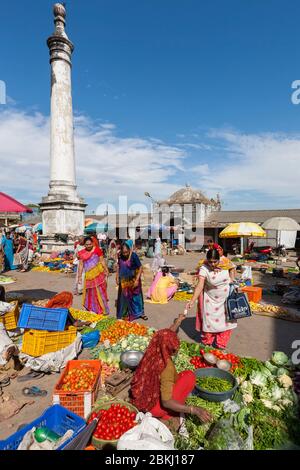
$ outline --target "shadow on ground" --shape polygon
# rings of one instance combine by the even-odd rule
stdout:
[[[28,299],[39,300],[49,299],[56,295],[59,292],[55,291],[52,291],[44,289],[37,289],[21,290],[17,289],[19,290],[13,290],[9,291],[9,295],[12,296],[15,294],[22,294],[24,297],[24,299]]]
[[[196,318],[194,317],[190,317],[192,318],[187,318],[181,323],[181,327],[180,327],[187,336],[194,341],[199,342],[199,331],[198,333],[195,329]]]

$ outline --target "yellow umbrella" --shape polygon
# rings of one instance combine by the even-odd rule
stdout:
[[[236,238],[248,236],[249,237],[266,237],[266,232],[258,224],[250,222],[242,222],[238,223],[234,223],[230,224],[219,234],[220,238]]]
[[[266,233],[258,224],[250,222],[241,222],[239,223],[233,223],[228,225],[219,235],[220,238],[241,238],[241,253],[243,256],[244,252],[243,241],[243,237],[266,237]]]

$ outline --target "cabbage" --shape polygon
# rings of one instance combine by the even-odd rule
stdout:
[[[259,371],[267,378],[269,378],[273,377],[272,372],[266,367],[261,367],[263,368]]]
[[[277,371],[277,377],[279,377],[283,375],[287,375],[288,377],[289,373],[288,370],[284,368],[279,368]]]
[[[250,380],[251,384],[255,385],[259,387],[264,387],[267,383],[267,378],[264,374],[259,371],[253,371],[250,376]]]
[[[244,395],[244,393],[249,394],[253,394],[253,387],[252,383],[248,381],[245,381],[240,385],[240,389]]]
[[[273,352],[271,360],[273,364],[277,365],[278,366],[283,366],[288,363],[289,359],[287,355],[285,353],[276,351],[274,352]]]
[[[277,366],[273,365],[270,361],[266,361],[265,363],[265,367],[270,370],[271,373],[272,371],[272,374],[276,374],[277,372],[277,368],[278,370]]]

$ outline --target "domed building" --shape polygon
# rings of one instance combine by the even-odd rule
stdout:
[[[154,212],[161,214],[162,223],[168,225],[168,218],[171,226],[182,225],[194,226],[205,221],[205,219],[212,211],[221,211],[221,204],[219,195],[217,195],[216,199],[210,199],[207,197],[199,190],[193,189],[191,186],[187,185],[185,187],[177,191],[166,200],[158,202]]]
[[[153,215],[157,223],[176,228],[181,233],[178,237],[182,246],[186,244],[187,233],[189,231],[204,228],[204,223],[206,219],[212,212],[221,210],[221,203],[219,195],[214,199],[209,199],[202,191],[192,188],[188,183],[185,187],[177,191],[166,200],[157,202]],[[203,245],[203,230],[200,235],[201,237],[201,243],[199,239],[199,244]]]

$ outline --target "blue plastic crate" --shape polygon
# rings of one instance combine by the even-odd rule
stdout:
[[[55,309],[47,308],[36,306],[29,304],[23,304],[20,315],[18,323],[19,328],[40,330],[51,331],[64,331],[69,311],[65,308]]]
[[[85,428],[86,424],[85,420],[72,412],[59,405],[54,405],[49,408],[38,418],[5,440],[0,441],[0,450],[17,450],[17,449],[26,433],[34,427],[38,428],[41,427],[46,427],[57,434],[62,437],[67,430],[73,430],[74,432],[73,436],[60,447],[56,450],[63,450],[66,446],[69,443]]]

